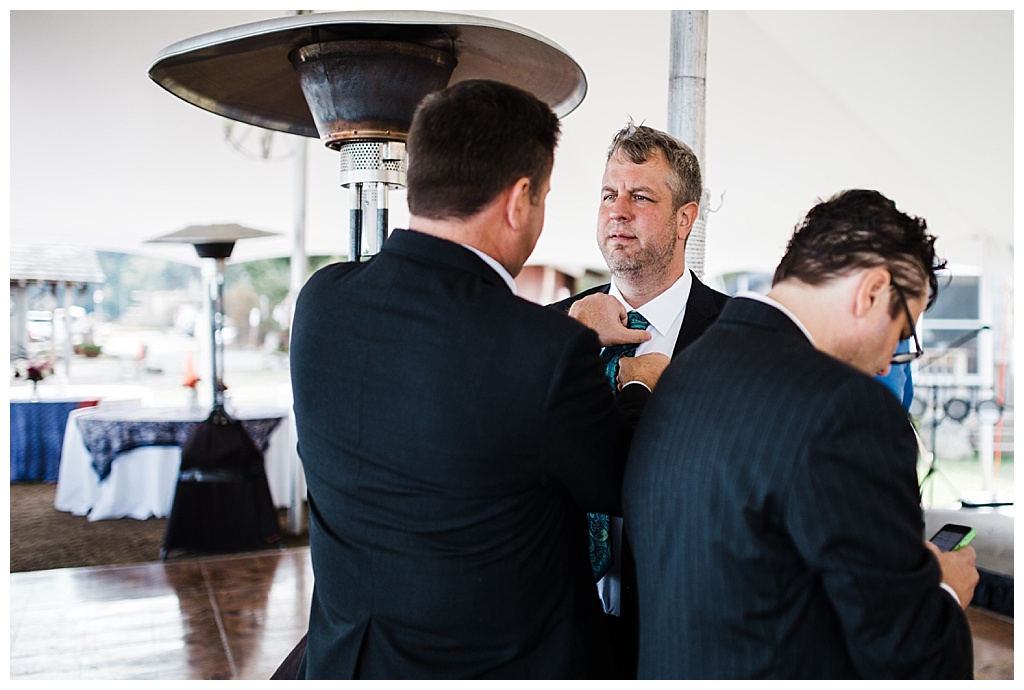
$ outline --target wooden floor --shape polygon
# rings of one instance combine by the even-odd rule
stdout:
[[[313,581],[308,549],[118,567],[81,568],[10,574],[10,679],[267,679],[306,629]],[[974,634],[978,679],[1013,679],[1013,620],[972,608],[967,612]]]
[[[116,567],[77,568],[11,574],[11,679],[267,679],[306,630],[313,582],[308,549]]]

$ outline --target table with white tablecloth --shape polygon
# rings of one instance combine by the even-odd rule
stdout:
[[[76,410],[69,417],[55,502],[56,509],[87,516],[90,521],[128,517],[139,519],[168,516],[172,507],[181,459],[181,444],[207,416],[202,412],[168,408],[143,408],[111,412]],[[274,504],[279,507],[293,508],[296,478],[294,469],[292,432],[287,409],[241,410],[233,414],[246,428],[264,455],[267,478]]]

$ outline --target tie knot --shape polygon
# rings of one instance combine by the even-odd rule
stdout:
[[[627,314],[628,324],[628,328],[633,329],[646,329],[649,324],[648,320],[643,315],[636,311],[629,311]]]

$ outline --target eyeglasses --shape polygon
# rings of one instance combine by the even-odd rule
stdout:
[[[915,350],[910,352],[892,354],[891,364],[905,364],[915,360],[922,356],[924,353],[916,333],[916,325],[908,306],[902,289],[894,281],[890,284],[896,292],[902,304],[907,320],[908,324],[911,329]]]

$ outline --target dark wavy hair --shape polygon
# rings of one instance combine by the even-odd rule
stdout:
[[[620,156],[637,165],[645,163],[660,151],[670,166],[672,174],[667,181],[673,195],[673,213],[685,204],[691,202],[699,203],[702,195],[702,179],[699,161],[691,148],[681,141],[666,133],[644,125],[635,125],[631,120],[626,126],[615,134],[609,148],[606,160],[614,156]]]
[[[926,220],[900,212],[893,201],[874,190],[847,190],[815,205],[797,226],[773,278],[773,284],[788,278],[795,278],[807,284],[817,285],[856,269],[882,267],[888,269],[892,281],[907,290],[920,295],[927,289],[927,308],[932,306],[938,294],[937,272],[945,268],[946,263],[935,255],[934,245],[936,238],[927,232]],[[899,302],[893,299],[892,313],[895,318],[900,308]]]
[[[412,215],[434,219],[463,219],[474,215],[517,180],[526,176],[531,182],[531,199],[536,203],[541,187],[550,175],[560,132],[560,122],[548,105],[531,94],[515,86],[487,80],[468,80],[426,96],[417,107],[408,136],[407,202]]]

